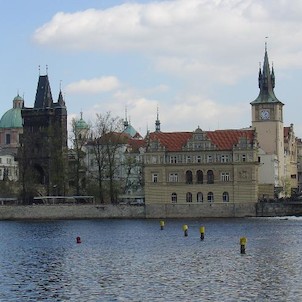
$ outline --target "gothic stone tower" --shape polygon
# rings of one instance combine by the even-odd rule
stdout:
[[[260,91],[258,96],[254,101],[250,103],[252,107],[252,126],[256,129],[258,142],[260,147],[265,153],[267,156],[271,156],[271,163],[274,158],[275,160],[275,165],[276,169],[266,179],[270,178],[272,186],[273,186],[276,194],[282,190],[285,175],[284,172],[284,136],[283,113],[283,103],[277,99],[274,92],[275,80],[274,69],[270,70],[267,52],[267,48],[265,45],[265,52],[263,65],[263,69],[259,68],[258,82]]]
[[[23,107],[21,112],[23,121],[23,131],[22,144],[24,149],[23,156],[23,161],[26,161],[27,169],[33,177],[34,182],[44,186],[46,195],[61,195],[65,194],[66,187],[67,143],[67,110],[62,95],[61,90],[57,102],[53,102],[48,75],[40,75],[35,98],[34,108],[29,108]]]

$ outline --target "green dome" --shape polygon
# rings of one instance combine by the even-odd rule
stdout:
[[[18,95],[14,98],[13,102],[16,101],[22,101],[23,103],[24,99],[20,96]]]
[[[81,118],[80,120],[76,121],[75,125],[76,129],[87,129],[89,128],[87,123]]]
[[[21,108],[13,108],[9,110],[2,116],[2,117],[0,121],[0,128],[21,128],[23,127],[22,122],[21,112]]]

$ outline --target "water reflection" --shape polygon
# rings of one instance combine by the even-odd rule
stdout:
[[[0,270],[2,278],[0,285],[0,301],[186,301],[298,301],[302,299],[302,292],[300,288],[302,263],[299,256],[302,246],[301,232],[302,220],[294,217],[287,220],[279,219],[232,219],[174,220],[166,220],[165,229],[161,232],[158,220],[112,220],[28,222],[0,222]],[[248,240],[246,256],[240,254],[239,237],[246,236]],[[200,241],[199,228],[202,224],[206,227],[205,241]],[[184,238],[182,228],[185,222],[189,227],[189,236]],[[76,236],[82,237],[82,244],[76,244]]]

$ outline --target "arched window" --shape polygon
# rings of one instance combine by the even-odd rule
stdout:
[[[177,194],[176,193],[172,193],[171,196],[171,202],[173,203],[177,203]]]
[[[214,202],[214,196],[213,192],[209,192],[207,196],[208,203],[209,202]]]
[[[186,183],[188,184],[192,184],[193,182],[193,180],[192,171],[188,170],[187,172],[186,170]]]
[[[201,170],[197,170],[196,175],[196,179],[198,184],[202,184],[203,182],[203,172]]]
[[[214,174],[212,170],[208,170],[207,173],[207,183],[209,184],[213,184],[214,182]]]
[[[222,196],[223,202],[229,202],[229,196],[228,192],[223,192]]]
[[[192,193],[188,192],[186,194],[186,202],[192,202]]]
[[[197,195],[197,202],[203,202],[203,196],[202,192],[198,192]]]

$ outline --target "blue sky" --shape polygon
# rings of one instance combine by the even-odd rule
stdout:
[[[125,117],[125,108],[132,125],[144,136],[147,128],[153,132],[158,107],[162,131],[192,131],[199,126],[205,130],[226,129],[247,127],[251,125],[251,115],[250,102],[256,98],[259,92],[257,81],[259,62],[263,63],[265,41],[267,41],[270,65],[274,67],[276,79],[275,95],[284,103],[284,122],[287,127],[293,122],[296,135],[302,137],[301,101],[302,65],[302,2],[298,0],[287,1],[281,0],[170,0],[166,1],[54,0],[50,1],[32,0],[1,0],[0,22],[1,45],[0,52],[0,115],[4,114],[12,105],[12,100],[18,93],[25,98],[25,106],[33,107],[39,72],[45,75],[47,66],[53,97],[57,98],[61,84],[67,106],[70,122],[73,117],[79,117],[82,110],[84,120],[94,122],[97,113],[111,112],[113,116]]]

